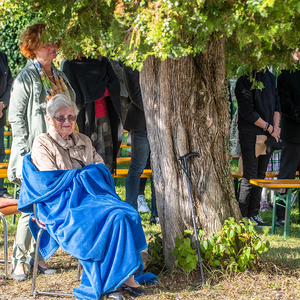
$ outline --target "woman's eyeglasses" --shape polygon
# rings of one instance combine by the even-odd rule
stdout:
[[[74,122],[76,120],[76,116],[70,115],[67,117],[62,116],[56,117],[53,118],[57,120],[57,121],[62,123],[66,121],[64,120],[68,119],[69,122]]]

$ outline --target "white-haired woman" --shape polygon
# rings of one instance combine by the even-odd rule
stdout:
[[[70,101],[65,95],[58,94],[49,101],[47,105],[47,113],[46,117],[50,126],[47,134],[40,134],[34,141],[31,153],[32,153],[32,161],[36,168],[41,171],[48,170],[64,170],[76,168],[81,168],[85,165],[91,164],[104,163],[103,159],[101,157],[92,146],[90,138],[75,131],[76,118],[79,112],[74,102]]]
[[[118,300],[124,299],[121,292],[123,288],[132,296],[137,297],[145,294],[144,290],[136,284],[133,276],[142,266],[140,251],[144,250],[147,246],[139,213],[129,205],[121,200],[116,193],[111,175],[103,160],[93,147],[90,138],[83,134],[74,131],[76,118],[78,111],[76,105],[65,96],[58,94],[47,103],[47,119],[50,125],[48,133],[42,134],[35,138],[32,149],[31,156],[27,155],[24,160],[23,167],[24,176],[18,206],[19,211],[32,213],[32,204],[37,202],[39,219],[44,223],[50,236],[46,241],[51,240],[48,246],[42,245],[40,251],[45,259],[49,258],[59,246],[72,255],[79,259],[83,267],[81,286],[74,289],[75,296],[79,299],[99,299],[102,294],[106,294],[106,298]],[[37,233],[32,229],[33,235]]]

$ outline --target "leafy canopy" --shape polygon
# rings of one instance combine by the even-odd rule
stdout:
[[[41,13],[37,11],[34,11],[34,7],[29,3],[24,2],[26,1],[12,1],[9,6],[6,6],[4,2],[0,2],[0,51],[4,52],[8,57],[9,66],[13,75],[16,76],[26,63],[26,59],[20,52],[18,44],[20,32],[29,25],[38,21],[38,17]]]
[[[154,55],[162,60],[167,58],[178,59],[183,56],[190,55],[196,55],[207,51],[207,44],[211,38],[225,38],[226,64],[227,72],[235,71],[239,65],[245,70],[256,68],[260,69],[266,65],[272,65],[278,68],[294,65],[290,53],[299,47],[299,30],[300,2],[296,0],[196,0],[160,0],[156,1],[142,0],[30,0],[25,1],[36,9],[41,15],[41,20],[45,21],[48,27],[47,42],[62,40],[61,51],[69,58],[81,51],[89,56],[96,56],[99,52],[103,55],[122,60],[133,67],[141,68],[142,62],[150,55]],[[15,0],[6,0],[1,4],[7,9],[16,10]]]

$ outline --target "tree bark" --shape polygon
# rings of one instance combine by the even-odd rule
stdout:
[[[193,225],[186,176],[180,169],[178,157],[190,152],[199,152],[200,158],[194,157],[190,159],[189,164],[193,198],[197,224],[197,228],[204,230],[209,236],[221,229],[224,221],[232,216],[238,221],[241,217],[239,207],[234,195],[230,170],[228,89],[225,80],[225,65],[224,38],[218,39],[211,37],[204,54],[184,57],[178,60],[169,59],[162,61],[150,55],[145,62],[141,72],[140,81],[147,124],[148,137],[150,142],[153,177],[155,186],[158,212],[162,231],[164,252],[168,267],[172,266],[174,259],[172,253],[175,246],[175,238],[181,235],[185,229],[192,229]]]

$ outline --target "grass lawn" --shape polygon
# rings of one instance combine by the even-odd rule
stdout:
[[[172,299],[176,300],[191,299],[286,299],[300,299],[300,227],[297,223],[298,213],[298,206],[292,209],[291,216],[290,238],[283,238],[283,228],[276,228],[276,235],[264,234],[259,228],[258,232],[262,238],[270,241],[271,246],[268,252],[262,255],[259,269],[254,271],[248,271],[231,276],[225,271],[216,270],[211,274],[205,271],[206,285],[202,289],[200,272],[194,272],[187,278],[185,274],[177,270],[165,271],[158,275],[160,282],[154,285],[144,286],[148,295],[139,299]],[[38,274],[37,287],[42,290],[49,290],[65,292],[72,292],[72,288],[80,284],[75,281],[76,277],[77,260],[59,249],[48,262],[49,267],[57,269],[57,274],[48,276]],[[0,299],[30,299],[31,276],[25,282],[17,282],[12,280],[11,273],[8,280],[0,279]],[[155,233],[160,232],[160,227],[156,225],[149,226],[150,213],[142,214],[142,221],[147,240]],[[16,227],[12,222],[11,217],[7,217],[9,236],[9,256],[11,254]],[[117,179],[115,183],[117,192],[124,201],[125,198],[125,179]],[[149,206],[151,197],[150,183],[148,179],[145,194]],[[271,224],[272,211],[262,213],[263,219]],[[3,254],[3,236],[1,232],[0,237],[0,258]],[[62,299],[58,297],[39,296],[38,299]],[[0,271],[3,275],[3,264],[0,264]],[[0,223],[0,231],[4,227]]]

